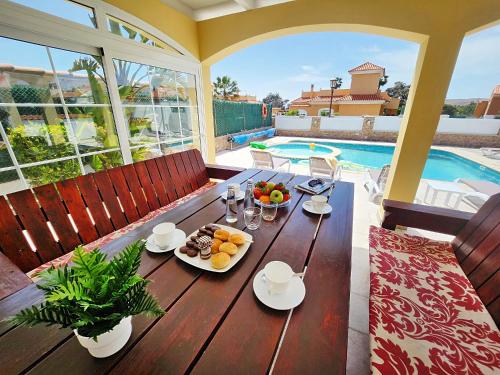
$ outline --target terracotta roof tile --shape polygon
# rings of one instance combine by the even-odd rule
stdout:
[[[384,70],[384,68],[374,64],[370,62],[366,62],[348,71],[349,73],[354,72],[364,71],[371,70]]]
[[[354,94],[350,94],[352,95],[347,95],[340,98],[333,100],[336,102],[359,101],[375,101],[386,100],[379,94],[366,94],[362,95]]]

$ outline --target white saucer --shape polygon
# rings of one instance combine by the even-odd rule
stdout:
[[[332,212],[332,208],[327,202],[323,208],[322,212],[314,209],[312,203],[312,201],[308,200],[310,201],[307,201],[302,204],[302,208],[307,211],[314,214],[328,214]]]
[[[281,294],[269,294],[267,285],[263,279],[263,269],[255,275],[253,282],[253,289],[256,296],[262,303],[271,308],[278,310],[289,310],[299,305],[303,300],[306,292],[304,283],[300,277],[293,277],[286,292]]]
[[[236,201],[238,201],[243,200],[245,196],[245,192],[240,190],[239,194],[236,197]],[[227,190],[220,195],[225,201],[227,198]]]
[[[146,245],[146,249],[151,252],[156,253],[162,253],[170,251],[184,244],[185,239],[186,241],[186,236],[185,232],[179,229],[175,229],[173,236],[172,242],[164,249],[160,249],[154,242],[154,234],[152,234],[147,238]]]

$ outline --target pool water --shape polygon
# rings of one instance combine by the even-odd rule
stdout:
[[[286,156],[296,162],[300,159],[307,159],[311,156],[325,156],[332,153],[332,149],[327,147],[322,146],[316,143],[314,149],[310,148],[309,144],[299,143],[288,143],[274,146],[268,149],[268,150],[277,155],[282,156]]]
[[[342,153],[337,159],[352,162],[370,168],[382,168],[383,165],[391,163],[395,147],[393,146],[372,145],[334,142],[315,142],[316,146],[315,151],[311,151],[308,145],[293,145],[294,141],[287,144],[271,146],[270,151],[278,154],[297,155],[297,159],[292,159],[292,162],[296,163],[300,162],[299,156],[302,151],[311,153],[306,158],[310,155],[324,155],[324,150],[318,150],[321,145],[333,147],[340,149]],[[423,172],[423,178],[446,181],[453,181],[459,178],[490,181],[495,183],[500,184],[500,173],[492,169],[447,151],[437,150],[431,149]]]

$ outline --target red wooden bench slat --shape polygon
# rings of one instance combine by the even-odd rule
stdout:
[[[137,174],[139,181],[144,191],[146,198],[150,211],[156,210],[161,207],[155,187],[148,172],[145,162],[138,162],[133,165]]]
[[[146,198],[133,165],[129,164],[121,167],[124,176],[134,200],[138,211],[140,216],[142,217],[148,214],[150,211]]]
[[[174,186],[178,197],[183,197],[189,193],[189,187],[185,186],[185,178],[178,169],[174,159],[171,155],[167,155],[162,158],[157,160],[165,165],[170,175],[174,182]]]
[[[165,155],[165,157],[156,158],[155,160],[157,164],[158,169],[164,185],[167,190],[171,202],[186,195],[182,183],[181,178],[174,163],[173,164],[171,159],[170,166],[168,160]]]
[[[492,244],[492,250],[488,256],[484,258],[480,264],[467,276],[470,281],[475,289],[477,289],[492,275],[499,269],[500,263],[500,244],[498,244],[498,240],[496,240],[496,244]],[[499,287],[498,295],[500,295],[500,289]]]
[[[203,160],[201,160],[202,165],[200,165],[197,154],[198,155],[200,155],[200,159],[201,159],[201,155],[198,150],[194,149],[192,149],[189,154],[191,162],[196,171],[198,180],[200,185],[202,186],[209,182],[209,178],[208,175],[207,170],[203,162]]]
[[[98,232],[100,237],[112,232],[114,229],[113,225],[104,208],[102,200],[97,186],[94,180],[93,174],[76,177],[76,181],[80,191],[94,220]]]
[[[24,227],[27,231],[34,244],[41,259],[45,262],[49,261],[63,254],[64,253],[52,234],[47,224],[47,220],[40,208],[31,190],[27,189],[13,193],[8,195],[8,198]]]
[[[461,264],[461,266],[466,275],[469,275],[481,262],[491,254],[500,241],[500,222],[484,239],[469,255]]]
[[[129,223],[133,222],[139,219],[139,215],[137,211],[136,207],[134,203],[121,168],[117,167],[118,168],[112,168],[107,171],[123,209],[128,222]]]
[[[56,189],[54,184],[46,184],[48,185],[38,186],[33,189],[35,192],[39,202],[58,237],[64,252],[68,252],[72,250],[81,243],[80,239],[74,229],[68,217],[67,212]]]
[[[500,296],[488,305],[487,304],[487,308],[494,320],[497,325],[497,327],[500,326]]]
[[[178,172],[180,177],[183,184],[184,189],[187,195],[196,189],[196,187],[192,182],[190,178],[190,176],[186,170],[182,157],[179,153],[173,153],[175,154],[167,155],[167,159],[171,157],[174,161]]]
[[[3,253],[24,272],[28,272],[42,264],[41,260],[36,253],[31,250],[31,248],[23,234],[22,229],[11,209],[4,196],[0,196],[0,247]]]
[[[499,296],[500,292],[499,288],[500,282],[500,269],[497,268],[496,272],[478,289],[477,288],[477,293],[485,305],[488,306],[492,302]]]
[[[116,193],[114,189],[109,176],[106,171],[102,171],[94,174],[93,176],[101,196],[108,211],[115,229],[119,229],[124,227],[128,224],[124,213],[121,208],[117,198]]]
[[[183,162],[188,178],[193,189],[194,190],[198,189],[200,186],[198,183],[196,176],[195,171],[192,165],[191,164],[188,152],[183,152],[178,154],[181,158]]]
[[[97,231],[90,218],[86,209],[86,206],[83,200],[75,179],[68,179],[56,183],[57,188],[78,230],[79,235],[84,244],[89,243],[95,240],[99,237]]]
[[[161,206],[167,205],[171,202],[168,194],[167,189],[162,180],[156,161],[154,159],[150,159],[145,161],[146,168],[150,176]],[[171,185],[172,191],[174,191],[174,189]]]
[[[191,151],[193,151],[197,161],[202,174],[203,181],[205,181],[205,183],[209,181],[209,178],[207,170],[200,151],[198,149],[194,149]]]
[[[192,167],[193,172],[196,180],[197,186],[200,187],[204,185],[205,184],[203,181],[200,169],[194,153],[194,150],[188,150],[186,153]]]
[[[490,217],[492,213],[498,218],[497,223],[500,218],[500,194],[496,194],[489,199],[471,219],[452,241],[452,245],[455,250],[455,253],[460,264],[467,256],[468,256],[471,250],[471,241],[475,241],[479,237],[483,235],[484,229],[482,223]]]

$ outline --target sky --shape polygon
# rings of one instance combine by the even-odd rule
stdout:
[[[384,88],[390,87],[396,80],[411,84],[419,49],[417,44],[406,41],[369,34],[334,32],[322,32],[320,33],[306,33],[282,37],[258,44],[239,51],[214,64],[211,69],[212,81],[218,76],[227,75],[237,81],[242,94],[255,95],[260,100],[270,92],[277,92],[285,99],[292,100],[300,96],[302,90],[309,90],[311,84],[315,84],[315,89],[327,89],[331,78],[338,76],[343,78],[342,88],[348,88],[350,84],[350,76],[348,70],[368,61],[384,67],[389,79]],[[489,97],[494,86],[500,83],[500,25],[466,37],[463,42],[449,89],[447,98],[454,99]]]

